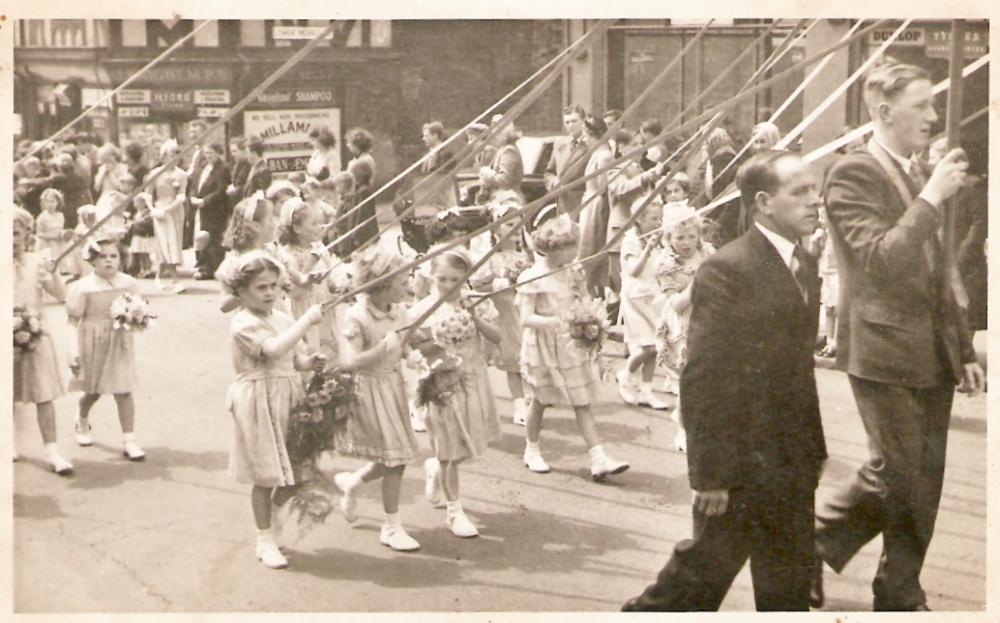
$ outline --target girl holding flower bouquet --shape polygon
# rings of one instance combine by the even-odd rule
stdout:
[[[585,297],[583,275],[579,270],[563,270],[547,276],[551,271],[565,267],[574,258],[579,240],[579,228],[565,214],[536,226],[531,237],[536,256],[535,263],[519,276],[516,300],[523,329],[521,356],[521,370],[533,396],[528,418],[526,447],[523,459],[530,471],[545,473],[550,471],[540,452],[539,443],[542,419],[545,408],[551,405],[568,405],[574,409],[578,426],[589,450],[592,478],[599,479],[628,470],[629,465],[607,456],[600,442],[591,408],[592,390],[597,380],[591,356],[571,342],[566,336],[560,312],[576,305]],[[547,274],[536,281],[527,281]]]
[[[334,443],[337,450],[346,455],[369,460],[359,471],[337,473],[334,480],[341,493],[340,508],[347,522],[356,521],[355,506],[356,487],[380,478],[385,521],[380,533],[380,543],[395,550],[404,551],[419,549],[419,544],[402,527],[398,510],[401,481],[405,466],[417,460],[420,450],[411,426],[401,365],[403,343],[398,333],[407,323],[406,311],[400,304],[406,294],[407,275],[400,274],[359,295],[357,301],[347,310],[341,330],[342,337],[340,359],[341,367],[354,372],[358,401],[356,415],[335,432]],[[404,265],[404,260],[397,254],[374,245],[354,262],[356,284],[360,286],[383,276]]]
[[[283,202],[278,223],[278,243],[277,256],[282,262],[287,272],[292,286],[289,294],[292,316],[299,319],[310,305],[320,303],[331,296],[331,272],[337,263],[322,243],[324,229],[324,215],[318,205],[308,203],[297,197],[291,197]],[[331,309],[324,313],[324,321],[309,330],[306,339],[311,350],[333,357],[338,351],[335,310]]]
[[[459,497],[459,464],[466,459],[482,454],[489,443],[500,438],[500,429],[481,345],[480,335],[496,345],[501,339],[501,333],[496,324],[485,318],[461,296],[461,289],[457,288],[427,319],[425,324],[414,334],[415,345],[424,354],[428,368],[445,355],[457,355],[460,362],[455,374],[458,381],[449,390],[427,404],[427,422],[435,457],[425,460],[426,482],[425,492],[432,505],[440,506],[440,495],[443,489],[447,509],[446,524],[452,533],[460,537],[475,537],[479,532],[464,513]],[[410,321],[414,322],[441,297],[463,281],[473,262],[466,251],[455,248],[432,259],[434,293],[413,305],[410,311]],[[479,308],[487,308],[486,315],[495,315],[497,311],[486,303]]]
[[[119,419],[124,438],[123,453],[131,461],[142,461],[146,456],[134,440],[134,404],[132,392],[136,385],[135,356],[133,333],[128,327],[117,327],[112,311],[123,294],[138,297],[138,282],[132,277],[120,271],[127,255],[124,244],[118,240],[100,236],[85,244],[84,258],[93,268],[93,273],[71,284],[66,302],[66,310],[70,323],[71,368],[80,379],[84,393],[79,402],[79,413],[75,423],[76,440],[80,446],[91,446],[93,441],[90,435],[89,412],[102,394],[113,394],[116,401]]]
[[[54,272],[51,258],[44,262],[34,253],[29,251],[33,220],[31,214],[19,207],[13,207],[12,212],[13,267],[14,271],[13,305],[15,313],[14,328],[13,395],[14,402],[35,403],[38,424],[45,449],[46,461],[56,474],[65,475],[72,472],[74,466],[58,452],[54,406],[52,401],[66,393],[52,337],[44,331],[38,314],[42,312],[43,290],[59,300],[65,297],[64,286],[59,274]]]
[[[272,513],[288,501],[295,486],[306,477],[290,460],[285,441],[291,411],[304,394],[300,371],[322,369],[326,359],[320,354],[307,354],[303,339],[310,328],[323,320],[322,308],[318,305],[310,306],[297,321],[274,307],[282,295],[280,284],[282,267],[273,257],[262,251],[253,251],[242,255],[226,274],[226,287],[240,298],[241,308],[233,317],[230,325],[233,363],[237,375],[227,393],[227,408],[234,421],[234,437],[229,464],[229,471],[239,483],[252,484],[251,501],[257,531],[256,556],[267,568],[283,568],[288,564],[275,542],[272,532]]]
[[[500,343],[485,342],[486,359],[489,364],[506,373],[508,385],[514,403],[513,423],[522,426],[526,425],[528,409],[520,372],[521,326],[515,299],[515,291],[509,289],[492,296],[491,301],[498,313],[497,325],[500,331]],[[490,258],[489,262],[470,279],[470,283],[479,290],[490,291],[502,290],[514,284],[521,273],[530,266],[529,256],[521,249],[518,240],[512,237],[504,240],[500,249]],[[491,207],[492,220],[497,221],[508,213],[521,207],[517,202],[494,203]],[[496,226],[493,245],[519,223],[514,219]]]
[[[714,248],[700,237],[702,222],[695,210],[687,208],[685,213],[677,213],[671,216],[671,222],[666,222],[664,235],[668,248],[659,269],[658,277],[661,289],[660,302],[661,313],[657,330],[659,338],[658,359],[667,369],[668,381],[672,381],[672,388],[679,396],[672,418],[680,427],[675,440],[675,449],[681,452],[686,451],[686,437],[682,421],[678,380],[687,358],[687,338],[691,309],[691,287],[695,273],[703,261],[714,252]]]
[[[658,267],[664,251],[661,242],[661,233],[663,202],[657,195],[651,200],[635,222],[634,228],[626,232],[621,245],[622,287],[621,311],[624,323],[624,337],[630,355],[625,367],[620,370],[617,376],[619,394],[626,403],[631,405],[644,404],[656,409],[665,409],[669,406],[653,394],[652,385],[656,363],[656,326],[660,315],[657,296],[659,292],[657,281]],[[650,195],[646,194],[637,198],[632,205],[632,211],[637,210]]]

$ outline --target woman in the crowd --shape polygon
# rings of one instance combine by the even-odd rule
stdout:
[[[351,234],[346,251],[352,251],[369,240],[379,235],[379,226],[375,217],[376,206],[374,201],[366,201],[372,192],[376,173],[376,164],[371,152],[373,145],[373,137],[368,131],[361,128],[354,128],[347,134],[347,146],[353,157],[349,162],[347,167],[354,180],[354,201],[350,218],[345,219],[344,232],[359,228]]]
[[[609,219],[608,174],[604,173],[587,180],[581,202],[580,225],[580,241],[578,249],[578,259],[587,258],[599,251],[605,244]],[[585,168],[585,176],[589,176],[610,164],[614,158],[609,145],[601,139],[607,131],[607,126],[603,119],[589,114],[584,120],[584,128],[583,137],[588,149],[593,150]],[[587,290],[593,298],[603,298],[604,289],[608,284],[608,262],[606,254],[587,263],[585,269]]]
[[[336,138],[329,128],[324,126],[313,128],[308,135],[314,150],[307,164],[307,173],[318,180],[323,180],[341,171],[341,159]]]

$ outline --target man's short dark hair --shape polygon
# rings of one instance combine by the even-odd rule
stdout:
[[[255,154],[259,156],[263,156],[265,149],[265,145],[263,141],[258,137],[254,136],[255,137],[250,137],[247,141],[247,149]]]
[[[563,116],[566,116],[574,113],[578,115],[582,121],[586,117],[586,113],[585,109],[581,106],[577,104],[573,104],[564,108],[562,112]]]
[[[799,157],[792,152],[781,150],[768,150],[756,154],[740,167],[737,173],[737,185],[740,191],[741,200],[746,211],[751,214],[755,207],[755,196],[762,191],[773,195],[779,190],[780,180],[776,171],[776,162],[785,157]]]
[[[247,145],[247,139],[241,136],[231,137],[230,144],[235,146],[237,149],[242,150],[246,149]]]
[[[609,109],[603,113],[602,118],[607,119],[610,117],[612,119],[611,123],[614,123],[621,119],[623,115],[623,111],[619,109]]]
[[[641,132],[655,136],[657,136],[662,133],[663,129],[662,124],[659,119],[654,117],[646,120],[641,124],[640,129]]]
[[[216,141],[211,143],[208,147],[215,152],[220,155],[225,155],[225,148],[221,143]]]

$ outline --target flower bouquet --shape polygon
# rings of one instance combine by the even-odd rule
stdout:
[[[454,347],[476,336],[477,330],[471,315],[468,311],[452,305],[442,305],[437,312],[429,320],[428,325],[433,341],[445,348]]]
[[[506,251],[501,251],[496,253],[491,257],[489,266],[494,277],[497,278],[507,279],[511,284],[516,284],[518,278],[523,271],[530,267],[531,264],[526,256],[522,253]]]
[[[461,385],[463,381],[463,359],[459,356],[438,346],[429,348],[419,365],[420,371],[418,376],[417,395],[416,401],[419,406],[426,407],[432,403],[443,406]]]
[[[345,424],[355,411],[357,402],[353,375],[338,368],[332,368],[314,374],[306,388],[305,395],[291,411],[286,436],[286,445],[291,463],[298,465],[312,463],[325,451],[331,447],[334,432]]]
[[[289,507],[289,515],[293,518],[296,526],[295,535],[291,540],[298,541],[316,526],[324,523],[334,509],[334,486],[317,470],[310,479],[297,489],[294,495],[287,503]]]
[[[43,332],[41,326],[41,322],[38,314],[29,308],[21,306],[17,306],[13,308],[13,343],[15,354],[19,354],[31,351],[33,351]]]
[[[564,310],[561,317],[563,322],[563,332],[566,337],[571,340],[574,346],[588,354],[591,358],[595,358],[599,355],[608,332],[608,321],[601,300],[595,299],[582,298]]]
[[[130,293],[123,293],[111,303],[110,313],[115,329],[120,329],[141,331],[150,328],[157,316],[151,312],[148,301],[137,295]]]

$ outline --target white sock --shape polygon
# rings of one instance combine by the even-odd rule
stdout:
[[[347,479],[346,485],[349,490],[354,488],[361,484],[362,481],[359,475],[355,472],[348,472],[349,475]]]
[[[530,440],[526,440],[526,447],[525,454],[540,454],[540,449],[539,442],[531,442]]]
[[[642,383],[642,391],[651,393],[653,392],[652,381],[648,382],[644,381]]]
[[[453,501],[447,501],[446,506],[448,515],[452,516],[457,514],[462,511],[462,506],[459,500]]]
[[[135,443],[135,437],[134,433],[124,433],[123,436],[124,443]]]
[[[595,445],[589,449],[589,454],[592,461],[596,461],[605,458],[605,454],[602,445]]]
[[[271,527],[266,529],[257,529],[257,539],[258,543],[273,543],[273,533]]]
[[[396,513],[385,513],[385,527],[398,528],[402,526],[400,517],[398,512]]]

